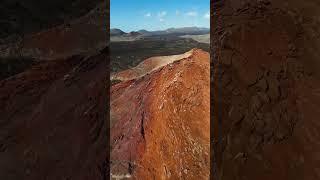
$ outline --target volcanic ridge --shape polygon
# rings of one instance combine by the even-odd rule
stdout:
[[[112,86],[110,94],[111,100],[111,119],[110,126],[111,138],[110,142],[111,154],[111,176],[115,178],[120,177],[130,177],[134,179],[208,179],[210,167],[210,70],[209,61],[210,57],[209,53],[199,49],[193,49],[185,54],[170,56],[166,56],[149,58],[134,68],[115,74],[112,78],[117,78],[122,81]]]

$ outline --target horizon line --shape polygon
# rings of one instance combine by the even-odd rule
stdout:
[[[162,29],[153,30],[149,30],[145,28],[141,29],[128,31],[124,31],[123,29],[115,27],[110,27],[110,31],[112,29],[118,29],[126,33],[135,32],[142,30],[145,30],[150,32],[155,31],[162,31],[167,30],[173,28],[177,29],[178,28],[188,28],[192,27],[201,28],[205,28],[210,30],[210,27],[196,26],[183,26],[181,27],[173,27]]]

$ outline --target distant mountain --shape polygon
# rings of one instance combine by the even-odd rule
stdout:
[[[171,28],[164,30],[152,31],[148,31],[143,29],[138,31],[133,31],[129,33],[126,33],[119,29],[111,29],[110,31],[110,35],[113,36],[127,36],[125,37],[132,36],[139,36],[139,35],[147,37],[150,36],[163,36],[172,35],[176,36],[187,35],[202,35],[210,33],[210,29],[209,28],[195,27],[183,27],[181,28]]]
[[[137,36],[142,35],[142,33],[134,31],[131,32],[125,35],[130,36]]]
[[[143,30],[136,31],[143,35],[149,35],[153,33],[150,31],[144,30],[146,29],[141,29]]]
[[[137,31],[142,34],[150,33],[151,32],[144,29]]]
[[[119,29],[115,28],[111,29],[110,30],[110,35],[113,36],[118,36],[126,34],[125,32]]]
[[[210,34],[208,33],[209,34],[197,35],[184,35],[179,37],[186,38],[190,38],[196,41],[201,43],[205,43],[210,44]]]
[[[177,33],[186,34],[193,35],[206,34],[210,32],[210,29],[209,28],[193,27],[184,27],[182,28],[170,28],[166,30],[166,32],[171,33]]]

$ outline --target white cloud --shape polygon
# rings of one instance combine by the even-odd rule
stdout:
[[[164,19],[164,18],[167,14],[167,12],[166,11],[162,11],[158,13],[158,17],[160,22],[166,21]]]
[[[146,17],[151,17],[151,13],[149,12],[144,15]]]
[[[194,17],[198,15],[199,14],[195,11],[189,11],[191,12],[187,12],[186,15],[189,16],[193,16]]]
[[[180,11],[178,10],[176,10],[176,15],[180,15]]]
[[[207,19],[210,19],[210,12],[207,12],[203,17]]]
[[[158,13],[158,17],[161,18],[167,15],[167,12],[166,11],[162,11]]]

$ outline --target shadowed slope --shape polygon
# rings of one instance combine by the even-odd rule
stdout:
[[[0,121],[0,175],[1,179],[13,180],[18,179],[50,179],[54,180],[59,179],[105,179],[106,174],[106,153],[107,145],[106,132],[107,128],[105,103],[107,103],[105,82],[107,78],[106,73],[106,58],[105,54],[98,54],[98,55],[87,57],[76,56],[55,61],[44,62],[22,73],[2,81],[0,81],[0,112],[1,116]]]
[[[264,0],[258,1],[236,0],[222,0],[214,2],[215,11],[212,40],[213,49],[215,53],[214,62],[214,89],[213,93],[214,121],[213,138],[215,151],[216,175],[220,180],[232,180],[236,179],[243,180],[253,179],[266,180],[316,180],[320,178],[320,172],[318,159],[320,147],[319,142],[320,138],[319,127],[320,104],[319,93],[319,40],[319,14],[315,15],[320,6],[316,1],[298,1],[294,0],[282,1]]]
[[[53,60],[74,55],[85,54],[89,53],[94,54],[106,47],[107,41],[107,35],[106,30],[107,16],[106,1],[100,3],[87,14],[58,26],[43,30],[40,32],[29,34],[18,40],[7,45],[1,45],[4,47],[0,47],[0,57],[14,57],[18,56],[34,58],[44,60]]]

